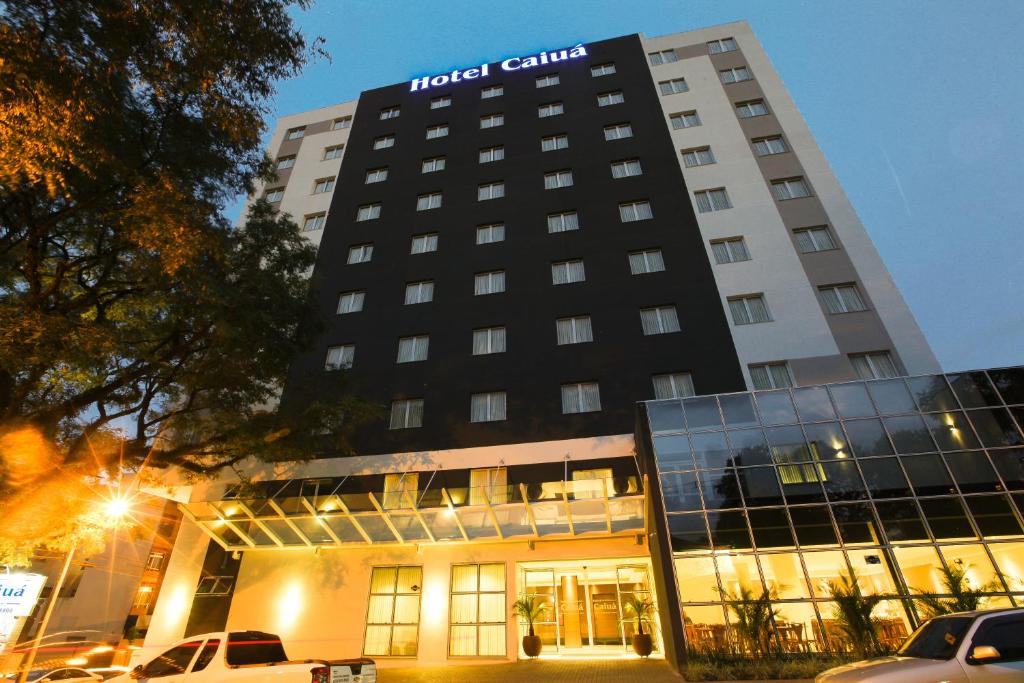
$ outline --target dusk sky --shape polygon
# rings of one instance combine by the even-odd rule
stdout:
[[[1024,308],[1020,302],[1022,239],[1018,232],[1024,225],[1024,138],[1020,126],[1024,110],[1024,51],[1018,37],[1024,22],[1024,2],[1017,0],[970,3],[933,0],[915,2],[871,1],[607,0],[515,0],[500,3],[459,0],[321,0],[310,10],[295,15],[307,36],[323,36],[332,59],[311,64],[299,78],[280,84],[275,115],[289,114],[358,98],[360,91],[462,67],[633,33],[655,36],[744,19],[751,24],[812,131],[946,371],[1024,363]],[[241,208],[237,203],[227,209],[233,218]]]

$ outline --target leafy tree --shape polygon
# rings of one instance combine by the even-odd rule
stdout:
[[[200,476],[252,456],[268,460],[306,458],[318,450],[348,453],[350,430],[377,410],[352,396],[341,370],[315,380],[316,400],[291,415],[277,409],[276,397],[292,358],[308,346],[319,329],[306,287],[315,254],[291,218],[258,201],[237,230],[221,216],[225,204],[271,173],[260,143],[275,81],[295,75],[320,49],[297,32],[288,13],[306,0],[8,0],[0,3],[0,530],[0,548],[29,547],[48,538],[15,524],[27,501],[54,496],[84,477],[115,474],[145,461],[176,464]]]
[[[958,561],[946,566],[940,566],[941,580],[945,589],[943,592],[949,594],[950,598],[941,598],[916,588],[913,590],[921,595],[916,600],[926,618],[957,612],[970,611],[981,609],[988,593],[1003,590],[998,581],[993,581],[978,587],[972,586],[967,575],[970,566]]]
[[[514,614],[522,619],[528,624],[528,636],[535,636],[535,623],[541,619],[549,607],[535,596],[530,596],[522,595],[519,599],[514,602],[512,608]]]
[[[729,610],[733,615],[733,625],[743,642],[756,654],[767,654],[771,651],[772,620],[780,616],[780,610],[772,605],[777,598],[775,591],[763,589],[760,595],[756,595],[752,588],[741,584],[736,595],[726,590],[721,591],[723,597]]]
[[[856,654],[861,657],[875,656],[883,651],[878,632],[879,628],[877,620],[872,614],[882,599],[880,595],[864,595],[859,584],[859,578],[854,570],[850,569],[848,575],[841,575],[839,582],[829,581],[830,597],[834,603],[833,614],[838,626]]]

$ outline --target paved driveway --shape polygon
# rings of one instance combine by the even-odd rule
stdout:
[[[634,681],[646,683],[682,683],[682,678],[677,675],[664,660],[553,660],[533,660],[497,665],[460,665],[456,666],[380,669],[378,673],[378,683],[619,683],[625,681]]]

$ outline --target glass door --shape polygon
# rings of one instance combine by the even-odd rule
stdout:
[[[616,566],[619,614],[619,627],[622,634],[622,641],[624,645],[630,643],[633,635],[637,633],[635,612],[626,606],[633,600],[653,600],[646,566],[641,565]],[[650,614],[651,622],[644,624],[644,632],[652,634],[655,648],[658,649],[658,634],[660,630],[657,624],[653,622],[654,614]]]
[[[527,598],[533,598],[537,604],[544,605],[544,610],[539,619],[535,621],[534,628],[535,634],[540,637],[543,645],[547,646],[558,647],[560,643],[558,600],[554,569],[523,569],[523,592]],[[528,634],[524,623],[522,636]]]

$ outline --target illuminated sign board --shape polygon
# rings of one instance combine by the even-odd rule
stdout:
[[[588,56],[586,49],[582,44],[578,44],[573,47],[549,52],[544,52],[526,57],[515,57],[504,60],[500,64],[501,71],[511,72]],[[474,67],[466,69],[456,69],[449,73],[413,79],[410,83],[410,92],[426,90],[432,87],[441,87],[449,84],[490,77],[490,64],[483,64],[478,67]]]
[[[46,577],[40,574],[28,573],[14,573],[10,574],[0,574],[0,615],[8,616],[21,617],[30,615],[36,604],[37,599],[45,583]]]

